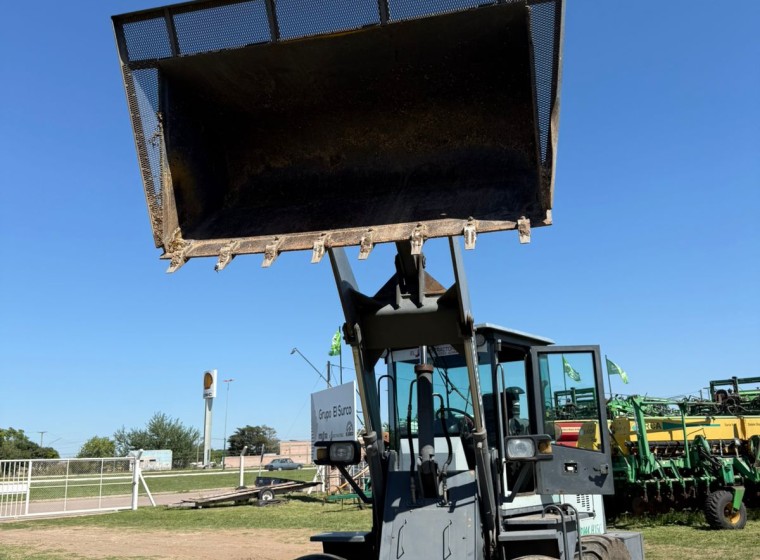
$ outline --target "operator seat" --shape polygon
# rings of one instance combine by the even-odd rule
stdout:
[[[528,421],[520,418],[520,405],[519,401],[520,395],[525,392],[521,387],[509,387],[503,391],[504,400],[505,404],[504,408],[506,412],[506,424],[509,436],[522,435],[529,432]]]

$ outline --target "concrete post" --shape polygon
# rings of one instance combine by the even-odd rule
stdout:
[[[140,460],[143,450],[141,449],[136,451],[134,455],[133,469],[132,484],[132,491],[131,510],[137,510],[138,508],[139,480],[140,482]]]
[[[241,452],[240,457],[239,483],[239,489],[245,489],[244,480],[244,475],[245,455],[247,451],[248,447],[244,446]]]

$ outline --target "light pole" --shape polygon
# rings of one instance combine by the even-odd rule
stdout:
[[[227,440],[226,436],[227,430],[227,419],[229,399],[229,393],[230,383],[234,381],[234,378],[230,378],[222,380],[226,385],[225,417],[224,422],[224,434],[223,445],[222,466],[223,470],[226,469],[226,464],[225,457],[226,459]]]
[[[327,384],[328,388],[332,387],[331,386],[329,379],[325,378],[325,376],[299,351],[295,346],[290,353],[292,356],[295,352],[304,359],[317,373]]]

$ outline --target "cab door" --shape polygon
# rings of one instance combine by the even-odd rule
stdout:
[[[536,397],[533,403],[538,432],[552,436],[552,460],[536,462],[536,491],[543,494],[614,494],[609,437],[600,353],[599,346],[531,347],[530,356]]]

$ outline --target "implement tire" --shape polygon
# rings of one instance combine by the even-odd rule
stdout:
[[[632,560],[629,550],[621,539],[604,535],[588,535],[581,538],[581,545],[584,560]]]
[[[732,505],[733,499],[733,495],[731,491],[727,490],[717,490],[709,495],[705,502],[704,508],[706,520],[712,529],[743,529],[747,521],[747,514],[745,505],[742,503],[738,511],[733,511]]]

